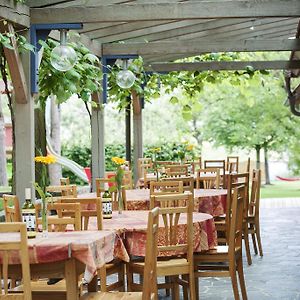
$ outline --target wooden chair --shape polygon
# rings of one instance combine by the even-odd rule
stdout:
[[[248,157],[247,162],[246,169],[246,173],[247,171],[250,175],[250,166],[251,162],[250,157]]]
[[[263,254],[260,232],[260,224],[259,217],[260,197],[261,175],[261,170],[253,170],[252,177],[251,193],[249,205],[248,215],[247,217],[248,231],[252,236],[253,245],[256,256],[258,254],[257,247],[258,244],[259,253],[262,258]],[[257,244],[255,243],[257,239]]]
[[[48,216],[48,231],[65,231],[68,224],[69,225],[73,225],[75,231],[81,231],[81,208],[79,203],[48,203],[47,210],[53,210],[57,211],[57,216]],[[41,216],[40,218],[41,208],[42,208],[40,203],[35,203],[36,217],[36,230],[38,231],[39,227],[42,223]],[[64,216],[68,214],[70,216]]]
[[[194,194],[194,177],[192,176],[187,176],[185,177],[176,177],[162,178],[162,182],[166,181],[171,182],[178,182],[179,179],[181,181],[183,185],[183,191],[187,191],[192,193],[193,196]],[[151,196],[151,193],[150,194]]]
[[[188,164],[185,164],[181,165],[167,165],[165,168],[165,172],[167,177],[173,177],[188,176],[189,174],[189,170],[188,170],[190,165]]]
[[[153,209],[155,206],[155,201],[153,197],[152,199],[152,196],[159,195],[180,194],[184,193],[183,186],[183,182],[181,181],[161,181],[157,182],[150,182],[150,209]]]
[[[5,214],[5,221],[8,222],[22,222],[21,211],[20,212],[19,200],[17,196],[15,195],[13,195],[3,194],[3,206]]]
[[[70,185],[70,181],[69,177],[65,178],[60,178],[60,185]]]
[[[57,197],[65,196],[72,197],[77,197],[77,186],[73,184],[71,185],[66,185],[54,186],[50,186],[46,187],[46,191],[53,195],[54,200],[56,200]]]
[[[225,160],[205,160],[204,163],[204,169],[211,168],[216,168],[220,169],[220,185],[222,188],[226,188],[226,184],[225,167]]]
[[[243,198],[245,202],[244,204],[243,221],[243,234],[246,252],[248,264],[251,265],[252,261],[250,251],[248,232],[247,220],[249,203],[249,173],[239,173],[237,174],[230,174],[228,178],[227,196],[226,203],[226,215],[223,217],[217,217],[215,221],[216,228],[219,236],[221,232],[221,234],[225,236],[225,240],[223,237],[221,238],[218,237],[218,241],[222,243],[227,243],[228,245],[228,240],[230,224],[231,215],[230,214],[232,202],[233,189],[240,186],[245,186],[245,195]]]
[[[201,253],[194,253],[195,276],[196,282],[196,290],[198,293],[198,277],[222,277],[226,276],[231,277],[232,286],[235,300],[240,299],[239,295],[237,279],[237,272],[239,279],[242,296],[242,299],[247,300],[247,294],[244,278],[242,256],[242,242],[243,220],[243,210],[245,201],[244,198],[246,193],[246,189],[245,185],[241,185],[233,189],[232,205],[230,213],[231,217],[230,227],[228,240],[229,240],[228,246],[218,246],[217,248]]]
[[[100,278],[101,286],[101,291],[108,291],[120,289],[124,289],[125,283],[125,279],[124,281],[125,276],[124,263],[119,260],[115,259],[111,262],[106,264],[105,267],[98,270],[98,277]],[[88,220],[91,217],[97,217],[97,230],[103,230],[102,209],[102,202],[100,197],[96,197],[94,198],[61,198],[59,201],[62,203],[79,203],[81,206],[81,216]],[[106,277],[114,274],[118,274],[118,280],[113,283],[108,285],[107,282]],[[84,230],[88,230],[88,221],[84,223]],[[64,212],[62,216],[70,216],[70,212]],[[87,209],[89,205],[91,207],[95,209]]]
[[[199,189],[202,187],[205,189],[219,189],[220,187],[220,169],[218,168],[208,168],[204,169],[201,169],[197,171],[196,182],[196,188]]]
[[[123,176],[123,185],[125,189],[133,189],[133,182],[132,175],[132,171],[126,171],[125,169]]]
[[[227,156],[226,167],[226,172],[227,170],[230,174],[231,173],[233,172],[238,173],[239,169],[239,156]]]
[[[81,206],[81,226],[84,230],[88,230],[88,226],[89,218],[92,217],[96,217],[97,219],[97,230],[102,230],[102,202],[100,197],[86,198],[80,198],[74,197],[76,198],[68,197],[65,197],[58,199],[58,203],[79,203]],[[65,211],[63,211],[62,215],[64,216],[68,216],[72,215],[72,210],[71,212]],[[91,209],[88,208],[90,207]]]
[[[165,234],[165,245],[158,245],[156,250],[156,245],[152,245],[152,249],[161,256],[162,255],[171,251],[182,253],[179,257],[163,257],[163,259],[157,261],[157,277],[167,276],[172,281],[158,285],[159,288],[172,288],[175,299],[179,299],[179,284],[189,286],[190,299],[195,299],[194,273],[193,260],[193,221],[192,217],[193,211],[193,198],[191,193],[185,193],[183,194],[177,194],[153,196],[160,204],[159,214],[161,217]],[[133,274],[138,274],[142,275],[144,272],[145,262],[137,260],[131,260],[127,266],[127,273],[128,291],[140,290],[141,288],[139,283],[134,282]],[[179,221],[181,215],[186,215],[187,219],[187,229],[186,233],[188,242],[184,243],[179,238],[177,228]],[[187,275],[189,278],[189,284],[185,280],[179,279],[179,275]]]
[[[192,173],[194,174],[198,169],[202,169],[202,159],[200,155],[198,159],[199,160],[193,160],[195,161],[191,162],[192,168]]]
[[[147,234],[146,251],[144,267],[144,279],[142,293],[136,292],[125,292],[114,293],[106,292],[88,293],[81,298],[81,300],[146,300],[157,300],[157,289],[156,270],[157,248],[153,245],[157,245],[158,237],[158,228],[159,212],[158,207],[149,212],[148,219]]]
[[[140,187],[148,188],[147,187],[147,181],[145,181],[145,173],[146,173],[150,170],[148,169],[152,169],[153,165],[152,160],[151,158],[139,158],[137,164],[138,172],[138,176],[140,183]],[[143,185],[142,183],[143,181]]]
[[[1,270],[0,275],[0,279],[2,288],[1,290],[0,299],[15,300],[20,299],[28,300],[32,300],[31,281],[28,249],[27,238],[27,233],[26,224],[19,222],[14,222],[10,223],[0,223],[0,234],[9,233],[20,233],[20,239],[9,242],[0,242],[0,250],[2,257],[2,263],[0,266]],[[8,284],[9,284],[8,273],[9,263],[8,265],[9,253],[14,252],[18,250],[20,257],[21,261],[22,273],[23,289],[23,293],[9,291]]]

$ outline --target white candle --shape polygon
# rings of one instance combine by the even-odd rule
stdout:
[[[25,199],[31,199],[31,188],[25,188]]]

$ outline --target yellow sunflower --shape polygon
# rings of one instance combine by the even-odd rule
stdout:
[[[112,159],[112,163],[113,162],[118,165],[122,165],[127,161],[123,158],[117,157],[112,157],[111,161]]]

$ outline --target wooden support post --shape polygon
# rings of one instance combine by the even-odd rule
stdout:
[[[25,72],[25,76],[27,84],[27,98],[25,102],[17,97],[23,97],[18,93],[15,94],[15,137],[16,135],[15,152],[16,168],[15,172],[16,184],[16,193],[20,200],[21,204],[24,202],[25,196],[25,188],[32,187],[35,180],[34,167],[34,118],[34,99],[30,95],[29,87],[30,73],[30,52],[25,52],[21,58]],[[25,37],[29,40],[29,34]]]
[[[125,115],[125,122],[126,140],[126,160],[130,162],[131,164],[131,106],[130,101],[127,107],[126,106]]]
[[[95,95],[97,98],[98,106],[92,108],[91,131],[92,141],[92,190],[95,191],[95,178],[104,177],[105,171],[105,155],[104,132],[104,108],[103,104],[102,93],[98,93],[93,95],[93,99],[96,103]]]
[[[4,24],[1,20],[0,25],[0,32],[9,34],[10,36],[11,45],[14,49],[9,49],[4,46],[4,51],[7,62],[9,69],[14,89],[15,98],[18,103],[27,103],[28,99],[28,95],[29,95],[24,71],[17,45],[14,28],[12,24],[8,23]]]
[[[144,157],[143,156],[143,149],[142,128],[142,111],[139,97],[136,93],[136,92],[132,91],[133,116],[133,127],[134,145],[133,150],[134,172],[134,181],[135,185],[138,179],[138,158]]]

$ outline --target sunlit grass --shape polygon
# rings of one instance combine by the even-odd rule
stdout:
[[[271,185],[262,185],[261,192],[261,198],[293,198],[297,197],[300,198],[300,181],[290,181],[292,182],[284,181],[275,181],[271,183],[273,184]]]

